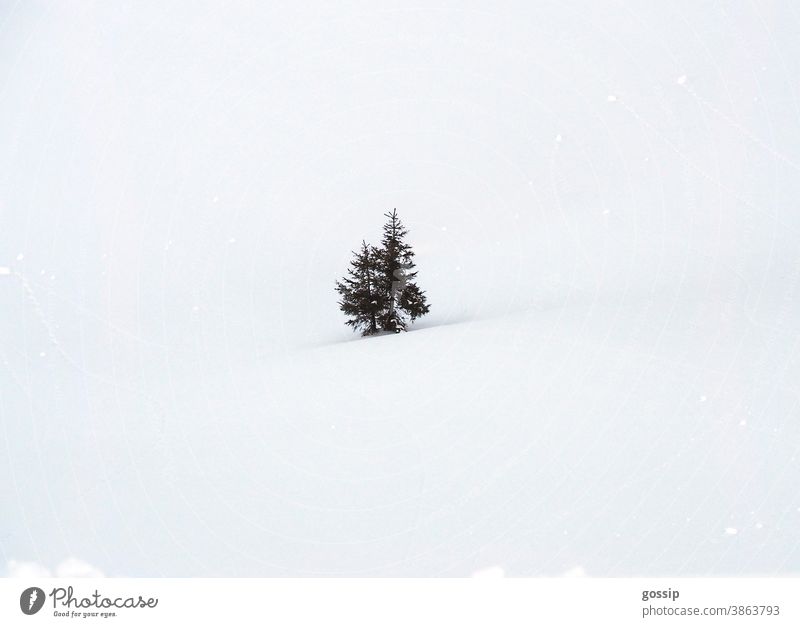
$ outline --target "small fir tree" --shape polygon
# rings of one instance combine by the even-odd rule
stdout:
[[[377,251],[371,246],[362,241],[362,245],[359,251],[355,253],[346,277],[336,283],[336,290],[341,296],[339,303],[340,309],[349,317],[346,324],[356,330],[360,330],[363,336],[374,334],[379,330],[379,319],[385,306],[385,300],[379,290],[376,279],[375,272],[377,265]]]
[[[346,324],[361,332],[365,336],[380,332],[398,332],[405,330],[408,320],[412,322],[429,312],[425,294],[417,285],[415,281],[417,274],[413,260],[414,252],[405,240],[407,233],[395,210],[386,214],[387,221],[383,228],[383,234],[380,249],[363,242],[360,250],[355,252],[347,276],[336,283],[336,290],[341,296],[339,303],[340,308],[348,317]]]
[[[393,208],[392,212],[384,214],[387,220],[383,227],[383,235],[380,247],[377,252],[377,277],[381,293],[386,296],[386,305],[380,317],[381,328],[386,331],[397,332],[405,330],[408,319],[413,321],[429,312],[425,294],[416,284],[415,280],[417,275],[414,262],[414,252],[411,247],[405,240],[408,232],[397,215],[397,211]]]

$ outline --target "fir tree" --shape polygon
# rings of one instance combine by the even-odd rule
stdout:
[[[414,252],[404,239],[408,232],[393,209],[391,213],[384,214],[387,220],[383,227],[383,235],[380,248],[376,252],[376,277],[380,293],[385,299],[385,305],[379,317],[380,326],[384,331],[399,332],[405,329],[408,318],[413,321],[429,312],[425,294],[415,283],[417,273],[414,269]]]
[[[405,329],[408,321],[413,321],[429,312],[425,294],[417,285],[415,281],[417,274],[413,260],[414,252],[405,240],[407,232],[394,210],[384,215],[389,219],[383,228],[383,235],[380,249],[363,242],[360,250],[354,253],[347,276],[336,282],[336,290],[341,296],[339,303],[340,308],[348,317],[346,324],[362,332],[363,336],[383,332],[399,332]]]
[[[378,333],[380,316],[385,307],[385,298],[380,290],[376,279],[377,257],[376,249],[362,241],[362,246],[359,251],[354,253],[347,276],[336,282],[336,290],[341,296],[339,303],[340,309],[350,318],[345,322],[355,330],[360,330],[363,336]]]

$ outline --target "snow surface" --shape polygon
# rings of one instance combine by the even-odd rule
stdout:
[[[132,3],[5,3],[0,9],[0,266],[0,448],[0,573],[17,574],[171,576],[338,575],[566,576],[799,574],[800,570],[800,247],[800,153],[798,15],[791,3],[644,3],[595,2],[439,3],[429,10],[391,3],[285,6],[143,2]],[[383,212],[394,206],[407,224],[433,312],[407,333],[360,340],[344,327],[332,287],[361,240],[378,241]]]
[[[18,562],[15,560],[10,560],[7,565],[7,577],[26,579],[48,577],[64,577],[71,578],[75,577],[90,578],[104,577],[103,572],[77,558],[68,558],[57,565],[53,573],[47,568],[35,562]]]

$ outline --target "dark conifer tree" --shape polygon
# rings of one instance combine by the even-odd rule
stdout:
[[[405,240],[408,230],[403,226],[395,209],[385,215],[388,221],[384,224],[381,246],[377,251],[377,267],[376,276],[380,292],[385,298],[385,305],[379,317],[380,326],[384,331],[397,332],[405,329],[408,318],[413,321],[429,312],[425,294],[415,283],[417,273],[414,269],[414,252]]]
[[[377,250],[363,241],[360,251],[354,253],[347,276],[336,282],[336,290],[341,296],[339,303],[340,309],[350,318],[345,322],[355,330],[360,330],[363,336],[378,333],[380,316],[385,307],[385,298],[379,288],[376,275],[377,261]]]

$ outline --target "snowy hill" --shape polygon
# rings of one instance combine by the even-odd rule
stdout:
[[[625,3],[542,2],[410,10],[399,5],[267,9],[229,3],[171,5],[141,2],[126,7],[41,5],[0,8],[0,181],[0,322],[0,555],[9,573],[204,576],[297,575],[467,575],[488,569],[513,575],[768,575],[800,572],[799,408],[800,232],[796,16],[787,5],[633,7]],[[361,239],[378,240],[383,211],[393,206],[404,220],[432,311],[406,334],[360,339],[344,327],[333,287]]]

